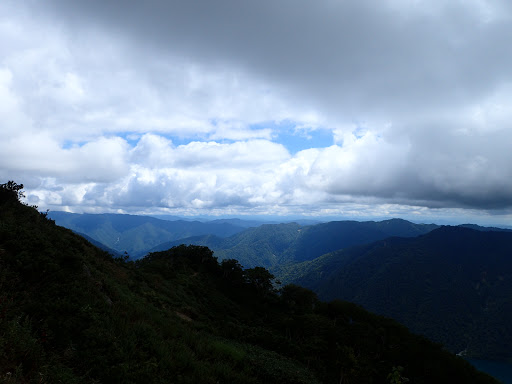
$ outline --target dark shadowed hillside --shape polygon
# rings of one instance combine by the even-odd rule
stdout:
[[[284,281],[292,281],[315,290],[323,299],[330,300],[337,298],[353,301],[372,311],[394,318],[414,330],[444,344],[454,352],[466,351],[469,355],[490,359],[511,359],[512,325],[512,232],[478,231],[461,227],[442,227],[418,238],[406,239],[394,238],[325,255],[313,261],[300,264],[281,271]]]
[[[286,286],[277,294],[272,284],[272,275],[262,267],[243,270],[235,260],[217,261],[207,247],[183,246],[152,254],[138,262],[127,262],[112,257],[69,230],[57,226],[43,214],[18,202],[16,194],[2,186],[0,198],[0,381],[11,383],[338,383],[396,383],[408,379],[413,383],[495,383],[493,379],[474,370],[472,366],[423,338],[413,335],[393,321],[373,315],[350,303],[339,301],[320,303],[312,292],[297,286]]]
[[[304,228],[304,232],[287,253],[287,261],[291,261],[298,262],[307,260],[311,260],[326,253],[356,245],[367,244],[382,239],[393,236],[404,237],[415,237],[426,233],[438,227],[436,224],[415,224],[405,220],[397,219],[392,219],[379,222],[369,221],[365,222],[351,221],[336,221],[317,225]]]

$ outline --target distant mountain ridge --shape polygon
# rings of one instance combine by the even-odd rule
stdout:
[[[508,228],[495,227],[491,227],[481,226],[476,224],[472,224],[466,223],[468,224],[462,224],[457,226],[461,227],[468,228],[486,232],[488,231],[505,232],[512,232],[512,229]]]
[[[112,214],[76,214],[64,212],[49,212],[48,217],[55,220],[56,224],[86,235],[107,247],[121,253],[127,252],[132,257],[140,257],[146,254],[149,249],[164,242],[197,235],[211,234],[221,237],[230,236],[245,229],[229,223],[217,223],[213,224],[196,221],[177,220],[173,221],[163,220],[148,216]]]
[[[190,220],[182,220],[175,216],[169,216],[165,220],[149,216],[114,214],[77,214],[55,211],[48,214],[58,224],[85,236],[107,251],[121,254],[128,253],[132,259],[137,259],[151,252],[164,250],[183,243],[208,246],[216,251],[216,256],[221,259],[236,258],[246,267],[262,266],[268,268],[276,268],[284,264],[295,263],[314,259],[324,254],[356,245],[366,244],[392,236],[405,237],[415,237],[439,227],[435,224],[417,224],[401,219],[394,219],[379,221],[335,221],[310,225],[302,225],[295,223],[283,223],[261,224],[265,221],[237,219],[239,218],[219,219],[205,222]],[[485,231],[491,230],[512,231],[507,229],[482,227],[472,224],[464,224],[463,226]]]

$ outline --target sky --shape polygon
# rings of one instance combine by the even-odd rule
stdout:
[[[57,0],[2,0],[0,8],[0,182],[12,180],[25,185],[26,202],[39,208],[74,212],[235,216],[260,215],[365,219],[400,217],[419,222],[470,222],[492,225],[512,225],[512,7],[508,1],[463,0],[314,0],[189,0],[185,1]]]

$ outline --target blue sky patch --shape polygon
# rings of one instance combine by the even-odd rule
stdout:
[[[263,129],[267,128],[272,130],[273,134],[273,141],[281,144],[286,147],[291,154],[294,154],[302,150],[313,148],[321,148],[328,147],[334,144],[332,132],[331,130],[323,128],[312,129],[304,128],[297,128],[298,124],[292,121],[285,121],[278,124],[271,122],[263,123],[255,125],[251,125],[251,129]]]

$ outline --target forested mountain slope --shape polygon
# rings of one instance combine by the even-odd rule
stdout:
[[[261,266],[271,268],[281,264],[294,263],[314,259],[326,253],[355,245],[368,243],[392,236],[412,237],[426,233],[439,226],[432,224],[416,224],[400,219],[393,219],[379,222],[336,221],[309,226],[301,226],[295,223],[268,225],[252,228],[223,239],[213,236],[200,236],[182,239],[162,244],[154,248],[153,251],[162,250],[181,243],[207,246],[215,251],[215,255],[221,259],[228,258],[237,258],[243,266],[248,267]]]
[[[467,363],[421,337],[415,336],[393,321],[371,314],[352,304],[340,301],[319,303],[312,292],[296,286],[286,286],[278,296],[271,283],[272,277],[263,267],[243,270],[234,259],[218,263],[208,248],[183,246],[151,255],[135,263],[113,258],[69,230],[57,226],[33,208],[20,204],[14,191],[0,186],[0,381],[11,383],[317,383],[390,383],[405,377],[412,383],[495,383],[493,379],[476,371]]]
[[[312,289],[323,299],[330,300],[337,298],[356,302],[367,309],[396,319],[411,329],[445,345],[454,352],[466,351],[471,356],[489,359],[512,359],[512,232],[480,231],[462,227],[442,227],[425,235],[412,239],[393,238],[324,255],[318,259],[282,269],[278,274],[284,281],[296,283]]]
[[[294,223],[288,223],[284,224],[266,224],[255,228],[251,228],[226,238],[221,238],[212,235],[191,237],[161,244],[150,251],[160,251],[183,243],[187,244],[207,246],[215,252],[216,257],[223,259],[236,258],[243,266],[248,268],[258,266],[269,267],[280,263],[282,255],[289,249],[290,245],[297,241],[301,234],[302,227],[298,224]]]

